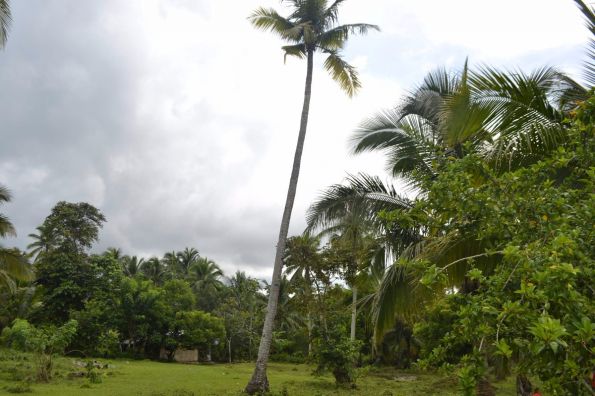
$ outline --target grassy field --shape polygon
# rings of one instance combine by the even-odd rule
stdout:
[[[30,390],[34,395],[75,396],[115,395],[172,396],[213,395],[239,395],[250,376],[253,368],[252,364],[241,364],[189,365],[148,361],[120,360],[109,361],[110,368],[100,370],[102,383],[93,384],[86,378],[72,378],[72,373],[85,371],[74,364],[76,359],[61,358],[56,361],[56,377],[50,384],[31,383]],[[376,396],[421,395],[458,395],[456,380],[434,374],[405,372],[388,369],[371,370],[359,380],[357,389],[351,390],[337,389],[331,376],[313,377],[312,366],[274,363],[270,366],[269,375],[273,395],[301,396],[332,395],[372,395]],[[26,383],[35,375],[31,356],[13,353],[5,350],[0,352],[0,394],[10,394],[27,389]],[[511,382],[495,384],[498,388],[498,395],[514,395],[514,390]]]

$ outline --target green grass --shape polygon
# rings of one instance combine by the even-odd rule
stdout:
[[[73,359],[60,357],[56,362],[56,376],[50,384],[31,382],[32,395],[78,396],[111,395],[175,396],[220,395],[239,395],[251,375],[253,364],[246,363],[240,364],[190,365],[149,361],[119,360],[109,361],[114,367],[102,370],[102,384],[91,384],[87,378],[68,378],[69,373],[85,370],[74,366]],[[353,390],[337,389],[331,376],[316,377],[312,375],[312,366],[278,363],[272,363],[269,367],[269,378],[274,395],[302,396],[331,395],[372,395],[376,396],[421,395],[458,395],[455,379],[428,373],[403,372],[387,368],[372,370],[358,380],[358,388]],[[31,381],[34,376],[34,367],[31,356],[4,350],[0,352],[0,394],[9,394],[17,390],[19,385]],[[514,395],[514,388],[510,382],[495,384],[499,389],[498,395]]]

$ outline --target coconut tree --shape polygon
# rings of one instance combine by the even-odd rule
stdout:
[[[313,280],[315,272],[320,265],[321,260],[321,256],[319,252],[320,239],[309,233],[303,233],[302,235],[290,237],[287,241],[284,259],[285,273],[291,275],[289,282],[292,289],[302,296],[306,307],[306,324],[308,332],[308,355],[310,355],[312,348],[312,332],[313,328],[312,317],[312,306],[313,300],[312,296]]]
[[[200,258],[199,252],[194,248],[190,248],[186,247],[183,251],[177,252],[176,255],[178,265],[175,270],[182,275],[185,276],[189,273],[187,272],[194,262]]]
[[[395,229],[387,230],[378,219],[377,213],[382,210],[408,209],[411,205],[408,199],[401,197],[393,186],[384,184],[378,177],[361,174],[356,176],[349,175],[346,184],[335,184],[323,191],[321,195],[310,207],[307,214],[308,231],[319,229],[324,233],[338,235],[340,240],[335,242],[349,245],[349,262],[345,263],[345,271],[346,279],[352,290],[352,298],[351,339],[355,341],[355,328],[357,315],[358,287],[360,277],[357,272],[371,270],[370,267],[379,267],[372,270],[383,274],[386,259],[401,251],[413,241],[419,238],[417,230],[403,229]]]
[[[321,51],[326,57],[324,66],[331,76],[350,97],[355,93],[361,85],[354,67],[344,60],[340,53],[351,34],[364,34],[371,30],[378,30],[378,26],[367,24],[358,24],[338,25],[338,9],[345,0],[284,0],[290,7],[290,16],[284,17],[273,9],[258,8],[249,18],[256,28],[273,32],[289,44],[282,47],[286,57],[293,56],[306,60],[306,78],[303,105],[297,142],[284,211],[282,218],[277,245],[269,301],[255,371],[245,390],[250,394],[267,391],[269,387],[266,369],[268,360],[281,277],[283,256],[297,185],[308,120],[312,82],[314,54]]]
[[[144,259],[142,258],[139,259],[137,256],[124,256],[121,261],[122,269],[123,273],[128,277],[132,278],[139,274],[144,263]]]
[[[55,234],[46,231],[42,224],[41,226],[36,227],[37,233],[32,233],[27,236],[35,241],[31,243],[27,246],[29,256],[33,258],[36,263],[41,256],[41,255],[46,253],[54,247],[56,243]]]
[[[161,285],[166,279],[168,275],[167,269],[163,263],[157,257],[153,257],[142,263],[141,268],[140,266],[142,272],[146,278],[151,280],[156,285]]]
[[[206,257],[201,257],[193,262],[188,271],[189,278],[193,285],[193,287],[196,291],[213,290],[219,290],[222,286],[221,278],[223,277],[223,273],[219,266],[214,261],[209,259]]]
[[[9,30],[12,18],[11,17],[10,4],[9,0],[0,0],[0,49],[4,48],[7,42],[8,30]]]

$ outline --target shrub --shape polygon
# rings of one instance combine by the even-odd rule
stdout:
[[[76,333],[77,327],[77,323],[74,319],[59,327],[53,326],[37,327],[33,326],[25,320],[18,319],[13,322],[12,327],[4,329],[0,338],[5,343],[9,346],[21,350],[34,352],[35,356],[38,380],[46,382],[52,378],[53,358],[56,354],[63,353],[65,348],[72,339]]]
[[[354,387],[358,376],[356,368],[356,364],[358,353],[361,347],[361,341],[351,341],[342,329],[337,328],[328,330],[324,336],[317,340],[319,345],[317,355],[318,365],[315,373],[320,374],[326,371],[330,371],[334,376],[337,386],[346,387]]]

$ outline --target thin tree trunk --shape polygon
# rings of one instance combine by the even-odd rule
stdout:
[[[229,362],[231,365],[232,361],[232,350],[231,343],[232,339],[231,336],[228,340],[228,350]]]
[[[356,328],[357,306],[357,288],[354,284],[354,286],[352,286],[352,296],[351,317],[351,328],[350,339],[351,341],[355,341],[356,332]]]
[[[313,50],[309,49],[307,55],[307,68],[304,99],[299,132],[284,211],[282,218],[276,250],[273,273],[266,315],[255,368],[253,375],[245,389],[248,394],[263,393],[270,389],[266,372],[272,337],[272,332],[277,308],[283,262],[282,262],[292,210],[296,193],[301,161],[307,126],[311,93],[313,66]]]
[[[308,307],[307,320],[308,342],[308,346],[307,357],[310,357],[312,352],[312,328],[313,330],[311,315],[310,310]]]
[[[309,268],[305,271],[306,291],[307,316],[308,343],[308,347],[307,356],[310,357],[312,352],[312,332],[313,328],[312,317],[312,285]]]

